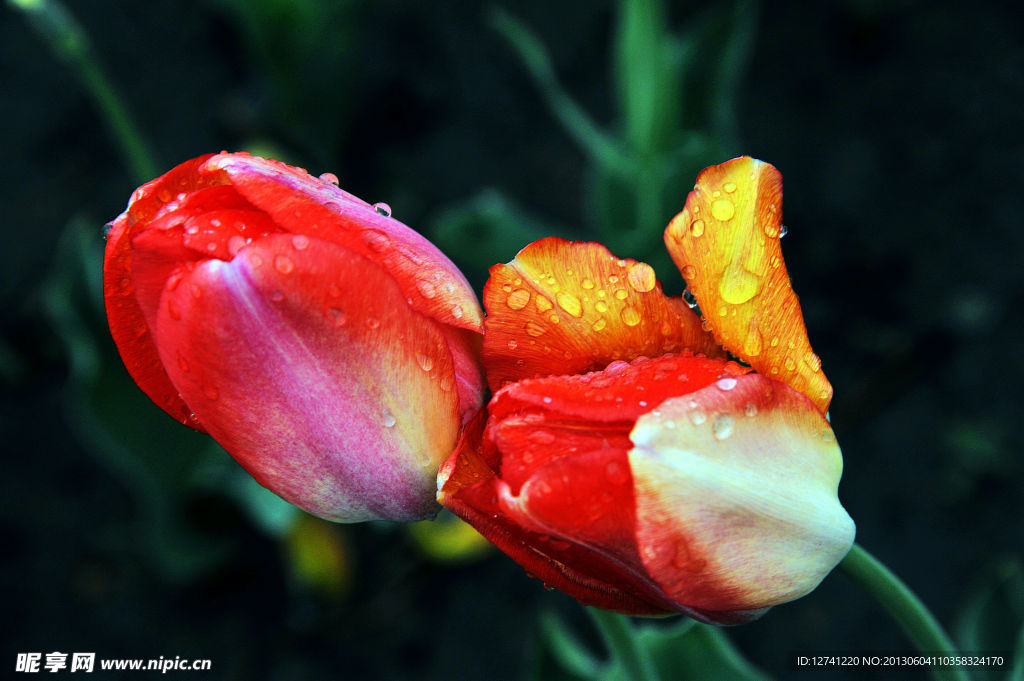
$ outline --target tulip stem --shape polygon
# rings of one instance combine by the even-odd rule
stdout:
[[[591,607],[586,608],[596,625],[604,642],[610,653],[613,667],[621,670],[621,676],[615,677],[628,681],[658,681],[659,675],[653,661],[648,653],[639,643],[637,632],[627,616]]]
[[[948,635],[934,616],[915,594],[890,570],[859,545],[855,544],[839,566],[847,576],[868,592],[886,609],[919,651],[926,655],[957,656],[958,652]],[[970,677],[961,666],[932,666],[932,677],[938,681],[969,681]]]

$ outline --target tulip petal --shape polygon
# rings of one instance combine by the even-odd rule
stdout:
[[[854,536],[854,524],[836,498],[842,467],[841,454],[828,423],[809,399],[784,384],[760,374],[749,374],[715,383],[695,393],[663,402],[655,411],[640,418],[630,436],[635,445],[629,456],[637,503],[637,542],[645,565],[670,598],[700,610],[709,621],[732,623],[755,617],[764,608],[802,596],[812,590],[849,550]]]
[[[687,351],[721,357],[726,354],[702,327],[699,317],[679,298],[665,297],[650,265],[613,256],[603,245],[593,242],[572,242],[549,236],[525,247],[510,263],[493,266],[483,294],[487,312],[483,350],[489,385],[494,392],[510,382],[538,376],[576,374],[603,368],[612,361]]]
[[[241,153],[217,155],[204,164],[202,171],[231,182],[246,199],[260,210],[264,211],[282,228],[292,233],[331,241],[376,262],[393,276],[414,309],[452,326],[478,332],[482,329],[482,312],[472,289],[456,266],[428,240],[404,224],[339,188],[331,182],[312,177],[303,169]]]
[[[625,577],[622,561],[573,542],[554,537],[528,515],[505,481],[499,479],[485,461],[486,444],[480,444],[480,428],[468,430],[457,451],[443,466],[439,475],[438,501],[470,524],[485,537],[546,585],[571,595],[584,604],[636,615],[654,615],[671,613],[671,608],[658,602],[657,594],[645,592],[643,584]],[[590,505],[593,512],[607,511],[617,525],[622,526],[633,505],[627,503],[617,503],[614,498]],[[591,457],[603,457],[601,470],[616,456],[625,462],[625,451],[608,449],[593,453]],[[529,493],[540,507],[549,494],[539,484]],[[622,494],[628,494],[629,485],[622,484]]]
[[[782,176],[773,166],[746,156],[702,170],[682,212],[673,219],[665,231],[665,243],[719,342],[732,353],[746,361],[759,372],[784,382],[809,397],[823,413],[827,412],[833,389],[821,370],[821,359],[811,350],[798,300],[793,290],[782,256],[780,239],[781,229]]]
[[[136,383],[161,408],[183,424],[202,430],[190,416],[191,412],[170,380],[159,358],[145,314],[137,297],[133,273],[134,239],[159,212],[179,194],[215,184],[218,179],[200,176],[198,168],[208,159],[208,155],[185,162],[158,178],[138,188],[133,194],[125,211],[110,224],[104,258],[104,301],[111,333],[125,366]]]
[[[410,308],[402,291],[377,264],[334,244],[275,233],[242,248],[232,261],[209,260],[194,268],[161,301],[156,332],[159,353],[173,381],[202,424],[258,481],[288,500],[324,518],[346,522],[380,518],[414,521],[435,511],[433,473],[457,443],[459,401],[452,358],[437,323]]]

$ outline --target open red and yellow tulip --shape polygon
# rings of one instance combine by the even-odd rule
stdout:
[[[494,266],[485,289],[484,366],[493,395],[486,423],[482,414],[439,473],[439,499],[537,577],[586,604],[630,614],[653,615],[681,612],[708,623],[740,623],[811,591],[851,548],[855,526],[836,496],[843,462],[826,414],[832,390],[807,339],[801,312],[780,254],[782,178],[771,165],[744,157],[702,171],[684,209],[667,228],[664,241],[704,313],[703,321],[682,299],[665,296],[650,265],[614,256],[602,245],[545,238],[526,247],[508,264]]]
[[[484,388],[479,360],[482,313],[473,291],[455,266],[425,238],[392,217],[382,205],[371,205],[339,189],[333,176],[312,177],[302,169],[240,153],[224,153],[192,159],[135,191],[125,212],[112,223],[106,250],[104,272],[105,301],[111,331],[128,371],[146,394],[174,418],[213,437],[260,482],[284,498],[321,517],[346,522],[374,519],[411,521],[435,514],[436,472],[482,405]]]

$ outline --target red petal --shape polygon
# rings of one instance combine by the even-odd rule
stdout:
[[[411,309],[395,282],[378,265],[331,243],[312,240],[298,248],[294,235],[276,234],[254,241],[229,262],[210,260],[195,268],[161,303],[156,335],[160,354],[171,378],[206,429],[262,484],[316,515],[345,522],[375,518],[412,521],[433,512],[436,469],[455,446],[462,419],[451,353],[436,323]]]
[[[603,368],[614,360],[631,360],[641,355],[651,356],[687,351],[722,357],[726,354],[702,328],[699,318],[678,298],[665,297],[649,265],[626,259],[618,259],[599,243],[568,241],[550,236],[528,245],[508,264],[494,266],[484,292],[484,303],[488,313],[483,349],[489,384],[494,391],[511,382],[537,376],[575,374]]]
[[[201,430],[190,416],[191,411],[178,394],[161,363],[135,289],[133,258],[134,254],[133,239],[163,207],[180,193],[188,192],[218,183],[217,178],[201,177],[197,170],[210,156],[206,155],[183,163],[162,176],[139,188],[134,192],[126,210],[111,223],[104,259],[104,293],[105,305],[112,336],[129,373],[142,390],[159,406],[182,423]]]
[[[446,324],[479,332],[481,328],[482,312],[473,290],[455,265],[431,243],[421,235],[392,217],[380,213],[372,206],[330,183],[311,176],[303,169],[241,153],[217,155],[204,166],[203,171],[228,179],[248,201],[265,212],[282,228],[293,233],[331,241],[378,263],[393,277],[415,309]]]

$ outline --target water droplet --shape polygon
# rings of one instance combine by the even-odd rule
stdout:
[[[733,433],[734,421],[732,416],[728,414],[722,414],[715,419],[712,425],[712,431],[714,438],[720,441],[726,439]]]
[[[192,221],[185,230],[186,234],[193,235],[198,234],[200,230],[198,225]]]
[[[582,288],[589,290],[594,288],[595,286],[594,282],[588,278],[584,278],[581,283]]]
[[[546,328],[534,322],[530,321],[525,325],[525,329],[527,333],[531,336],[536,337],[540,337],[546,333]]]
[[[181,318],[180,311],[176,303],[173,299],[168,299],[168,313],[172,320],[180,320]]]
[[[825,442],[830,443],[835,442],[836,440],[834,432],[831,429],[827,428],[822,431],[822,438]]]
[[[609,281],[611,284],[615,284],[619,282],[619,277],[616,275],[610,275],[609,277]]]
[[[736,188],[736,187],[735,183],[729,182],[724,185],[723,188],[726,193],[731,193],[735,192]]]
[[[292,260],[286,256],[282,255],[275,256],[274,265],[276,270],[282,274],[287,274],[293,271],[294,268],[294,264]]]
[[[600,300],[595,303],[595,309],[600,313],[604,313],[608,311],[608,306],[606,302],[602,300]]]
[[[433,282],[426,279],[419,279],[416,283],[416,287],[418,291],[424,298],[431,299],[435,298],[436,294],[436,289]]]
[[[190,372],[190,366],[186,358],[179,354],[177,358],[177,362],[180,369],[184,372]]]
[[[645,263],[640,262],[632,264],[627,272],[627,280],[632,287],[637,291],[642,293],[651,291],[655,287],[656,281],[655,273],[652,267]]]
[[[272,302],[281,302],[285,297],[283,292],[279,290],[275,290],[270,293],[269,297]]]
[[[428,372],[433,368],[434,364],[433,359],[429,356],[423,353],[417,353],[416,358],[417,362],[423,371]]]
[[[701,219],[697,219],[692,222],[690,226],[690,232],[693,237],[698,237],[702,236],[705,230],[705,222]]]
[[[633,327],[638,325],[641,320],[640,316],[636,309],[632,307],[625,307],[620,314],[622,321],[628,326]]]
[[[755,416],[758,412],[758,408],[756,404],[752,402],[748,402],[744,408],[745,414],[749,417]]]
[[[165,188],[160,188],[162,189],[158,190],[156,195],[159,201],[163,203],[166,203],[170,201],[172,196],[170,192]]]
[[[393,427],[397,422],[395,417],[389,410],[385,409],[381,411],[380,422],[384,427],[389,428]]]
[[[625,289],[617,289],[614,295],[616,299],[620,300],[624,300],[629,295]]]
[[[379,328],[380,324],[379,320],[373,317],[368,317],[366,320],[366,325],[371,329],[375,329]]]
[[[716,386],[723,391],[731,391],[736,387],[737,383],[737,379],[730,377],[720,378],[716,383]]]
[[[593,323],[592,327],[594,331],[601,331],[606,327],[607,323],[604,318],[600,318]]]
[[[771,222],[767,222],[764,227],[764,232],[767,237],[773,238],[779,235],[779,231],[775,224]]]
[[[574,317],[582,317],[582,307],[578,298],[566,292],[559,292],[556,296],[557,303],[563,310]]]
[[[390,240],[385,234],[375,230],[367,230],[363,232],[363,237],[364,241],[370,249],[377,252],[381,252],[388,248]]]
[[[738,260],[734,260],[719,281],[719,292],[725,302],[736,305],[744,303],[752,299],[760,290],[762,283],[761,277],[747,270],[741,266]]]
[[[244,237],[237,235],[233,235],[228,240],[227,245],[229,254],[232,256],[236,255],[238,251],[246,245],[246,241]]]
[[[627,483],[630,478],[630,474],[626,467],[616,461],[610,461],[605,468],[605,474],[610,483],[618,485]]]
[[[706,421],[706,415],[702,412],[698,410],[694,410],[687,413],[688,418],[693,424],[698,426],[702,424]]]
[[[735,206],[729,199],[718,199],[713,202],[711,208],[712,215],[716,220],[723,221],[731,220],[735,213]]]
[[[687,281],[692,281],[696,274],[696,270],[694,266],[690,265],[687,265],[682,268],[681,272],[684,277]]]
[[[515,351],[518,347],[518,343],[516,340],[512,339],[507,342],[507,349]]]
[[[788,230],[787,226],[783,224],[780,227],[779,235],[780,239],[784,237],[788,234]]]
[[[451,311],[452,314],[455,319],[461,319],[464,315],[464,311],[461,305],[457,304],[452,306]]]
[[[550,300],[542,295],[538,295],[535,300],[535,304],[538,311],[542,313],[550,310],[553,306]]]
[[[378,214],[387,217],[391,217],[392,213],[392,208],[386,203],[382,202],[378,202],[372,205]]]
[[[319,176],[319,179],[324,182],[337,186],[340,184],[338,177],[334,173],[326,172]]]
[[[544,445],[553,443],[556,439],[554,435],[548,431],[538,430],[530,433],[527,437],[528,441],[538,444]]]
[[[792,357],[786,356],[784,360],[784,365],[787,371],[794,371],[796,368],[796,364]]]
[[[334,326],[339,327],[344,326],[347,320],[346,314],[340,309],[332,307],[328,312]]]
[[[523,309],[529,303],[530,294],[528,290],[524,289],[517,289],[508,294],[506,303],[510,309],[517,310]]]
[[[297,250],[302,250],[306,249],[309,245],[309,240],[307,236],[300,234],[292,236],[292,243],[293,247]]]
[[[760,332],[758,329],[758,322],[756,318],[751,318],[746,337],[744,340],[743,351],[745,356],[750,357],[757,357],[762,351],[763,340]]]

